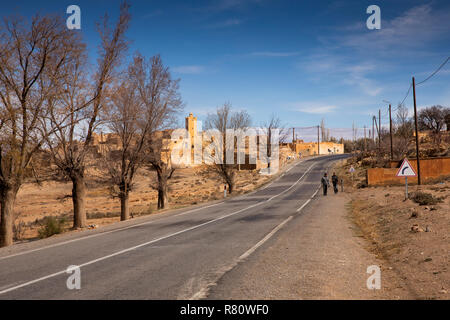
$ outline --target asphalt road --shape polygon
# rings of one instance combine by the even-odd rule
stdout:
[[[311,202],[318,189],[322,174],[332,162],[347,156],[339,155],[308,159],[297,163],[276,180],[264,188],[247,195],[230,198],[225,201],[148,217],[130,222],[118,223],[113,226],[36,242],[29,245],[21,245],[0,249],[0,299],[198,299],[207,297],[209,287],[217,282],[224,274],[257,250],[263,250],[266,244],[283,231],[283,227],[302,213],[302,209]],[[66,283],[70,275],[66,271],[70,265],[79,266],[81,271],[81,289],[68,290]]]

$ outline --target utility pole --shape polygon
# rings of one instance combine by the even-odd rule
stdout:
[[[292,142],[294,143],[295,139],[295,128],[291,128],[293,129],[293,133],[292,138],[293,138]]]
[[[374,143],[375,141],[375,134],[374,121],[375,117],[373,115],[372,120],[372,139]]]
[[[391,162],[393,159],[393,140],[392,129],[392,125],[391,108],[391,104],[389,104],[389,113],[390,129],[390,142]]]
[[[317,129],[318,146],[318,155],[320,155],[320,127],[318,124]]]
[[[418,126],[417,111],[416,102],[415,83],[415,79],[416,78],[412,77],[413,86],[413,90],[414,110],[415,128],[416,152],[417,166],[418,180],[418,184],[421,185],[421,175],[420,168],[419,149],[419,143]]]
[[[379,109],[379,116],[378,133],[378,143],[379,153],[381,156],[381,109]]]
[[[367,152],[366,143],[366,125],[364,125],[364,152]]]

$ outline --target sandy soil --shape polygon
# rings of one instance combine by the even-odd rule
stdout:
[[[388,286],[391,281],[391,274],[385,272],[388,268],[383,261],[365,249],[365,240],[355,235],[351,223],[347,218],[348,213],[346,206],[349,200],[348,194],[338,193],[338,195],[331,194],[325,197],[319,193],[314,201],[304,209],[300,216],[296,217],[281,230],[268,244],[224,276],[210,292],[209,299],[329,299],[394,299],[400,297],[390,291]],[[374,265],[381,267],[381,290],[369,290],[366,283],[369,276],[367,268]]]
[[[42,219],[47,216],[64,217],[66,221],[65,225],[66,229],[70,228],[72,221],[72,212],[71,183],[66,182],[48,181],[38,185],[34,183],[27,183],[23,185],[18,194],[15,207],[16,213],[16,226],[21,226],[20,231],[16,232],[18,240],[29,240],[37,237],[38,231],[42,224]],[[223,198],[223,184],[213,173],[209,172],[202,167],[177,169],[169,183],[169,209],[173,209]],[[90,179],[88,183],[88,193],[86,201],[86,207],[88,219],[88,224],[99,226],[116,222],[120,220],[120,200],[112,197],[107,184]],[[130,209],[132,216],[160,213],[156,208],[157,200],[157,191],[151,187],[157,179],[154,171],[142,171],[136,178],[134,188],[130,195]],[[250,192],[268,182],[272,177],[262,175],[255,171],[240,170],[237,175],[235,195]]]
[[[449,263],[450,257],[450,181],[442,181],[433,185],[409,186],[409,194],[419,191],[431,194],[442,201],[434,205],[420,205],[411,199],[405,200],[405,188],[401,186],[374,187],[359,189],[351,188],[351,180],[348,170],[349,164],[337,169],[339,175],[343,177],[351,194],[350,218],[356,225],[361,235],[368,240],[367,248],[381,259],[385,261],[396,274],[392,288],[402,289],[401,298],[428,299],[449,299],[450,281]],[[354,186],[363,180],[362,170],[356,168]]]
[[[324,197],[319,194],[303,214],[287,225],[264,250],[259,250],[245,262],[223,276],[217,285],[211,289],[209,299],[311,299],[449,299],[450,277],[449,267],[450,241],[450,205],[449,200],[450,182],[409,188],[412,193],[419,189],[443,200],[436,205],[422,206],[410,200],[404,201],[404,187],[383,187],[359,189],[352,187],[352,178],[348,171],[350,165],[343,163],[333,169],[344,182],[344,191]],[[366,284],[368,276],[366,267],[377,264],[381,270],[381,290],[368,290]],[[364,171],[357,166],[353,178],[353,185],[358,185],[364,178]],[[414,223],[420,227],[418,232],[410,231]],[[410,217],[413,211],[417,212],[417,217]]]

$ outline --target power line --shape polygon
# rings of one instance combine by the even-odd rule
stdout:
[[[438,68],[438,69],[433,72],[433,73],[424,80],[420,82],[416,83],[416,85],[418,85],[422,84],[431,78],[443,68],[446,63],[450,60],[450,55]]]
[[[412,87],[412,83],[411,83],[409,88],[404,98],[400,104],[398,105],[403,105],[404,102],[409,95]]]
[[[418,83],[416,83],[416,86],[422,84],[431,78],[441,70],[450,59],[450,55],[432,74],[422,81]],[[402,106],[409,95],[412,87],[412,83],[410,83],[410,85],[405,96],[400,104]],[[393,109],[393,112],[395,112],[398,110],[398,106]]]

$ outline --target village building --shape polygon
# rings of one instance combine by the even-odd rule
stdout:
[[[318,147],[317,142],[305,142],[299,138],[290,143],[280,143],[279,148],[279,159],[280,165],[284,165],[288,160],[298,158],[301,156],[307,156],[337,154],[344,154],[344,145],[339,143],[329,142],[320,142]],[[189,144],[191,151],[190,160],[182,166],[189,167],[194,167],[204,164],[204,160],[200,163],[194,163],[194,146],[196,139],[200,139],[202,144],[201,153],[210,142],[203,139],[204,135],[203,130],[199,133],[197,119],[192,112],[185,119],[185,128],[189,134],[190,139]],[[98,134],[94,133],[92,146],[94,153],[98,156],[110,151],[116,151],[120,149],[120,139],[118,135],[111,133],[102,133]],[[182,143],[182,136],[177,140],[172,140],[173,129],[159,131],[154,134],[154,139],[160,141],[161,149],[161,159],[164,161],[170,161],[170,155],[175,146],[179,143]],[[246,136],[244,151],[245,163],[239,165],[240,170],[253,170],[263,168],[267,166],[261,159],[255,159],[250,157],[249,144],[249,138]],[[265,140],[266,136],[260,135],[256,138],[256,147],[259,152],[261,138]],[[234,159],[237,160],[237,154]]]

